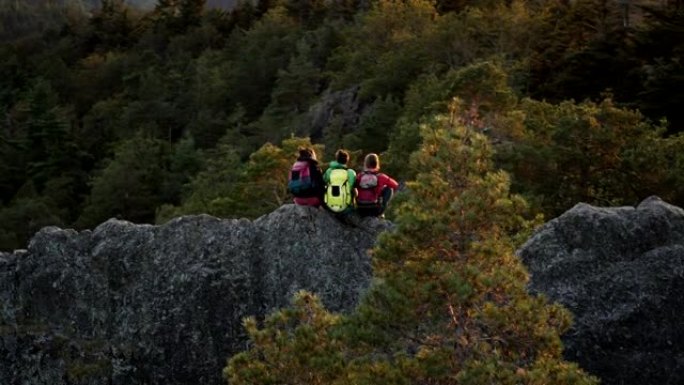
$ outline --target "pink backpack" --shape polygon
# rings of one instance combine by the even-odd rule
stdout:
[[[360,207],[378,206],[380,204],[379,195],[377,192],[378,180],[377,172],[364,171],[358,176],[357,201],[357,206]]]
[[[296,161],[289,172],[288,185],[288,190],[296,197],[305,197],[312,196],[315,191],[315,182],[310,174],[310,166],[308,161]]]

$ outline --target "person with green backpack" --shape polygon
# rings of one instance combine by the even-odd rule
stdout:
[[[350,157],[348,152],[340,149],[335,154],[336,160],[331,162],[323,177],[326,187],[324,198],[325,207],[335,213],[346,214],[353,210],[354,192],[354,188],[356,180],[356,171],[347,167]]]

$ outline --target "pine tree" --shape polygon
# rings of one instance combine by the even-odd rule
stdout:
[[[458,119],[482,131],[491,125],[500,111],[505,110],[516,103],[517,99],[513,91],[508,84],[510,76],[504,67],[496,61],[482,61],[457,69],[450,70],[441,76],[430,74],[422,77],[414,82],[406,94],[404,108],[393,132],[389,137],[389,148],[386,160],[387,171],[401,178],[413,176],[411,170],[405,166],[411,153],[418,149],[421,141],[419,122],[426,117],[447,112],[451,103],[457,102],[462,105]]]
[[[288,172],[297,155],[298,146],[312,146],[309,139],[292,137],[283,141],[281,147],[267,143],[250,155],[246,163],[241,163],[238,151],[230,145],[224,144],[209,152],[206,169],[198,173],[186,187],[185,198],[179,208],[168,205],[163,206],[157,215],[157,221],[162,222],[176,215],[205,213],[225,217],[242,217],[255,218],[272,211],[292,199],[287,190]],[[314,145],[317,154],[322,154],[324,148],[320,145]]]
[[[655,7],[646,9],[647,13],[646,23],[636,34],[635,44],[630,53],[638,58],[638,72],[642,81],[642,87],[636,97],[636,106],[645,114],[655,120],[666,116],[669,124],[668,131],[672,133],[684,132],[684,113],[681,107],[684,100],[684,96],[681,91],[684,84],[684,8],[679,6],[662,9]]]
[[[92,30],[91,43],[97,47],[98,51],[105,52],[118,49],[129,46],[132,42],[131,35],[134,29],[134,23],[129,14],[125,3],[121,0],[102,0],[101,8],[93,16],[89,21]]]
[[[504,172],[493,170],[492,149],[486,137],[463,125],[453,112],[436,118],[422,127],[423,145],[411,158],[411,167],[419,170],[416,180],[408,184],[408,192],[398,201],[396,229],[382,235],[373,251],[374,283],[354,313],[338,320],[315,306],[308,311],[309,316],[277,322],[279,315],[272,316],[260,331],[251,320],[247,325],[254,342],[253,348],[231,360],[225,372],[231,384],[294,384],[315,383],[340,384],[595,384],[596,380],[583,373],[576,365],[563,361],[560,334],[570,326],[569,313],[558,305],[550,305],[543,297],[531,296],[525,291],[526,272],[514,253],[515,235],[524,234],[530,223],[523,218],[526,208],[524,200],[509,193],[509,178]],[[294,314],[305,314],[300,295],[295,301]],[[317,341],[320,350],[301,348],[313,340]]]
[[[635,204],[655,193],[672,202],[682,202],[681,188],[669,178],[682,173],[677,153],[681,153],[682,136],[664,137],[665,127],[661,124],[652,124],[638,111],[620,108],[609,98],[597,103],[587,101],[580,103],[568,101],[556,105],[525,98],[507,114],[509,119],[497,122],[496,132],[520,126],[520,134],[515,140],[500,146],[497,152],[497,159],[503,168],[512,173],[514,179],[513,188],[524,193],[539,206],[539,210],[551,216],[560,215],[578,202],[606,205]]]
[[[332,81],[332,88],[341,89],[360,84],[359,96],[364,102],[391,94],[401,98],[409,82],[428,67],[426,60],[429,51],[425,43],[425,37],[431,34],[435,28],[436,12],[431,1],[421,0],[398,1],[394,0],[373,1],[370,11],[360,14],[355,25],[345,32],[344,44],[337,48],[330,61],[330,68],[335,70]]]
[[[276,209],[292,199],[287,189],[288,172],[297,156],[297,149],[301,146],[308,147],[312,146],[309,138],[299,138],[293,137],[283,141],[280,147],[267,142],[258,150],[251,154],[240,180],[237,194],[234,198],[239,203],[238,215],[254,218]],[[317,154],[322,154],[322,146],[314,146]]]
[[[375,152],[379,153],[387,150],[387,144],[395,123],[402,110],[400,103],[390,96],[376,99],[363,113],[360,117],[359,125],[360,131],[356,134],[360,137],[357,145],[348,145],[347,148],[361,148],[367,152]]]
[[[169,174],[169,144],[163,141],[136,136],[121,143],[115,151],[115,155],[93,180],[91,192],[84,209],[77,222],[77,227],[93,227],[112,217],[138,222],[148,223],[153,221],[155,216],[155,209],[164,202]]]
[[[491,146],[486,138],[459,123],[455,113],[448,117],[442,116],[422,128],[423,146],[411,157],[412,167],[419,170],[416,181],[409,184],[409,196],[398,209],[397,230],[382,237],[374,254],[374,270],[381,283],[372,288],[351,319],[349,331],[370,358],[362,362],[355,372],[366,376],[370,383],[382,383],[375,379],[379,367],[386,378],[412,378],[414,383],[439,384],[536,383],[542,379],[555,384],[593,383],[574,366],[562,362],[562,348],[559,336],[569,325],[569,314],[557,305],[549,305],[543,298],[529,296],[525,291],[526,272],[514,254],[512,238],[526,224],[523,218],[525,204],[522,198],[510,195],[508,175],[493,170]]]
[[[318,297],[305,291],[300,291],[295,295],[292,307],[275,312],[265,320],[264,327],[260,329],[255,318],[251,317],[244,320],[244,325],[254,344],[254,348],[234,356],[229,366],[223,372],[231,385],[270,384],[285,384],[318,385],[337,384],[343,368],[343,347],[340,340],[330,338],[329,332],[331,328],[339,325],[340,316],[327,312]]]
[[[184,33],[190,28],[200,24],[206,0],[157,0],[156,11],[158,20],[161,24],[166,26],[172,33]]]
[[[162,223],[176,216],[190,214],[208,214],[216,216],[228,217],[234,215],[236,203],[234,199],[238,186],[241,169],[240,157],[237,151],[231,146],[221,142],[217,147],[206,152],[204,161],[205,165],[204,169],[196,174],[184,187],[184,198],[180,206],[162,205],[157,212],[156,223]]]

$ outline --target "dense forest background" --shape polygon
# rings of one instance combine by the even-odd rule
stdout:
[[[289,200],[284,182],[297,145],[315,143],[324,162],[340,147],[353,151],[355,163],[368,151],[381,152],[385,170],[403,181],[425,171],[404,167],[421,142],[420,127],[435,115],[447,113],[474,131],[486,134],[494,145],[496,165],[509,172],[513,191],[522,194],[537,212],[551,218],[580,201],[598,204],[632,204],[654,193],[677,205],[684,205],[684,8],[681,1],[615,1],[379,0],[279,0],[238,2],[230,9],[210,7],[205,0],[159,0],[142,10],[120,0],[90,1],[0,1],[0,250],[21,248],[35,231],[46,224],[88,229],[113,216],[137,222],[162,222],[176,215],[201,212],[228,217],[256,217]]]

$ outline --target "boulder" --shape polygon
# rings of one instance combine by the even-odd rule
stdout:
[[[337,130],[334,134],[341,137],[346,134],[354,132],[358,129],[359,119],[363,112],[365,107],[358,98],[359,87],[355,86],[344,90],[332,91],[328,89],[323,92],[318,101],[311,106],[305,116],[305,120],[306,124],[301,125],[307,129],[296,133],[300,136],[309,136],[313,138],[320,138],[325,136],[331,130]]]
[[[217,218],[205,215],[180,217],[160,226],[142,225],[111,219],[93,230],[79,232],[52,227],[44,228],[33,237],[27,249],[0,255],[0,384],[63,385],[224,384],[221,373],[230,354],[246,349],[246,338],[241,322],[245,316],[262,317],[273,310],[287,305],[295,292],[303,288],[317,293],[329,309],[343,312],[351,309],[370,282],[371,264],[367,250],[373,246],[378,233],[391,227],[388,222],[374,218],[357,219],[354,225],[341,222],[322,209],[285,205],[275,211],[254,221]]]
[[[580,204],[543,226],[517,251],[530,272],[529,290],[536,293],[543,293],[551,299],[564,305],[574,314],[574,326],[563,338],[568,359],[579,363],[584,369],[600,378],[605,385],[684,385],[684,277],[684,210],[664,202],[656,197],[650,197],[636,207],[603,208]]]

